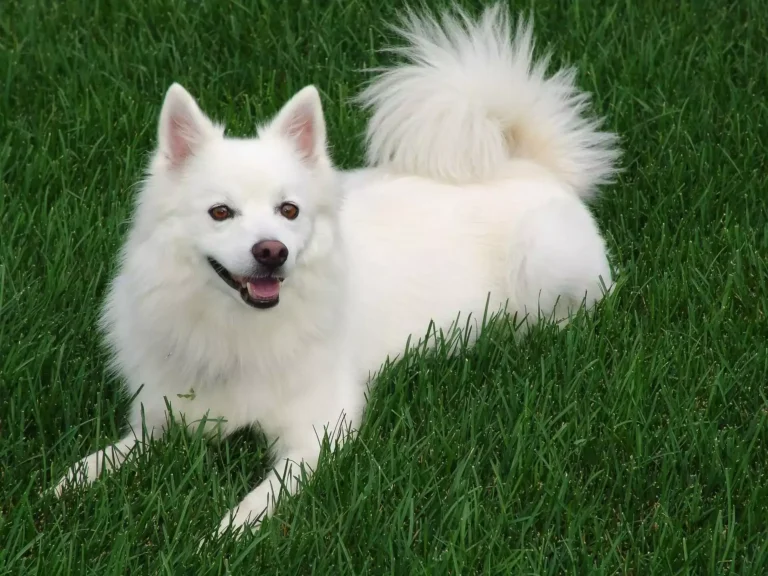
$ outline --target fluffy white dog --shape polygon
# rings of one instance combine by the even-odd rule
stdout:
[[[423,338],[431,321],[437,330],[449,331],[459,315],[480,320],[487,310],[563,321],[581,305],[592,306],[612,284],[605,245],[584,201],[613,176],[619,151],[614,135],[600,131],[598,121],[584,116],[588,97],[576,88],[572,69],[545,76],[545,61],[533,61],[531,27],[522,23],[513,35],[506,12],[492,6],[476,21],[457,11],[438,20],[409,13],[401,30],[407,45],[399,50],[405,61],[377,76],[360,97],[373,114],[367,132],[369,168],[345,174],[335,171],[326,149],[326,133],[319,95],[314,87],[303,88],[254,139],[231,139],[200,110],[192,96],[176,83],[168,91],[160,114],[158,146],[139,196],[131,229],[103,313],[103,327],[114,356],[114,366],[134,398],[126,436],[107,449],[89,455],[71,469],[55,488],[57,495],[72,481],[92,482],[104,469],[113,469],[143,446],[142,426],[154,438],[168,426],[168,407],[190,427],[205,426],[207,434],[258,425],[275,443],[276,462],[272,471],[222,522],[219,528],[253,526],[270,514],[283,487],[289,494],[298,490],[301,464],[315,468],[324,433],[335,447],[359,425],[370,375],[387,359],[401,354],[409,337]]]

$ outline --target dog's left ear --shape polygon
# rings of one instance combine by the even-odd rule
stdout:
[[[287,137],[294,141],[297,151],[305,162],[314,165],[318,160],[326,156],[326,129],[320,96],[316,88],[311,85],[302,89],[296,94],[284,105],[270,125],[270,129],[282,136]]]

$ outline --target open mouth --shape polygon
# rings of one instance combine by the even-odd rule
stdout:
[[[262,309],[274,307],[279,303],[279,294],[281,285],[283,278],[271,275],[244,277],[237,276],[232,274],[218,262],[212,258],[208,257],[208,262],[221,279],[225,281],[230,287],[238,291],[244,302],[253,307]]]

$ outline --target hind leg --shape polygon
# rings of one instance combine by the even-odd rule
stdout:
[[[526,315],[528,323],[535,322],[541,319],[563,325],[567,323],[570,316],[583,305],[590,309],[611,287],[613,282],[607,257],[606,247],[594,220],[586,207],[576,198],[554,200],[531,211],[522,228],[513,249],[516,261],[513,289],[519,312]]]

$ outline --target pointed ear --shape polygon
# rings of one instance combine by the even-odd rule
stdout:
[[[216,130],[213,124],[205,114],[201,111],[194,98],[179,83],[174,83],[167,91],[160,116],[158,135],[159,150],[173,168],[180,166],[207,140],[216,134]]]
[[[305,161],[313,164],[326,154],[326,129],[320,97],[316,88],[311,85],[302,89],[289,100],[283,107],[272,122],[269,128],[280,135],[292,139],[295,143],[298,152]]]

